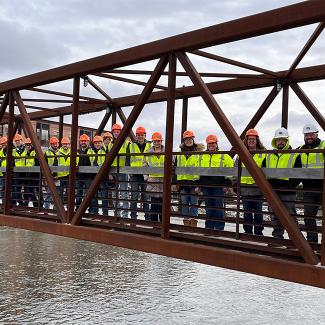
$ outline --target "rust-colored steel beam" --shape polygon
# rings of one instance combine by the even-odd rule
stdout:
[[[190,51],[258,36],[276,32],[309,24],[321,22],[325,20],[325,7],[322,1],[307,1],[257,14],[193,31],[145,44],[108,54],[41,72],[27,76],[0,83],[0,93],[13,89],[24,89],[71,78],[75,75],[85,75],[156,59],[160,58],[163,55],[178,51]]]
[[[73,80],[73,106],[72,117],[71,140],[71,149],[70,158],[69,181],[69,185],[68,198],[67,215],[66,219],[68,224],[74,215],[75,205],[75,199],[76,179],[77,153],[78,131],[78,123],[79,103],[80,83],[80,79],[77,75]]]
[[[149,79],[148,83],[144,88],[141,95],[138,100],[130,114],[119,136],[113,146],[108,156],[105,160],[99,171],[95,177],[90,187],[79,208],[74,216],[72,220],[72,224],[76,225],[80,223],[82,216],[89,205],[93,196],[94,196],[103,177],[107,174],[112,163],[119,151],[126,138],[130,132],[136,120],[140,114],[150,95],[155,85],[158,81],[163,71],[166,66],[168,61],[168,57],[162,57],[159,61],[155,69],[153,75]]]
[[[116,112],[119,116],[123,124],[125,124],[127,119],[126,118],[126,117],[123,111],[120,107],[115,107]],[[136,137],[134,133],[131,128],[130,134],[129,135],[132,141],[134,142],[136,141]]]
[[[39,163],[47,184],[51,192],[54,204],[61,222],[65,222],[65,211],[62,203],[58,193],[53,179],[52,174],[43,154],[39,140],[36,135],[25,107],[23,102],[18,92],[13,92],[14,99],[18,105],[19,110],[29,136],[30,136],[32,142],[35,149],[36,153]]]
[[[1,104],[0,109],[0,123],[5,115],[6,109],[8,105],[9,101],[9,94],[8,91],[5,95],[5,96]]]
[[[62,115],[61,115],[59,117],[59,140],[61,141],[63,137],[64,120],[64,116]]]
[[[323,30],[325,26],[324,22],[321,22],[311,36],[297,57],[292,64],[288,71],[286,75],[286,78],[289,78],[291,74],[295,69],[304,57],[305,55],[314,43]]]
[[[112,116],[111,125],[112,126],[111,129],[113,128],[113,125],[117,123],[117,117],[116,108],[115,106],[111,108],[112,112]]]
[[[171,201],[172,166],[173,156],[173,140],[174,126],[175,100],[176,78],[176,65],[177,63],[175,54],[169,54],[169,65],[168,88],[168,95],[166,113],[166,129],[165,133],[166,137],[165,144],[164,175],[163,182],[163,190],[162,223],[162,230],[161,234],[162,238],[168,238],[169,236],[170,221]]]
[[[96,135],[100,135],[103,131],[105,128],[108,121],[111,116],[112,112],[111,109],[107,112],[106,112],[95,134]]]
[[[273,210],[287,231],[291,239],[302,255],[307,264],[316,264],[320,261],[302,234],[294,221],[291,217],[279,198],[266,179],[262,171],[258,168],[251,155],[234,129],[220,107],[191,62],[184,53],[178,53],[177,56],[194,84],[201,94],[203,99],[223,131],[245,165],[247,169],[254,179],[257,185],[265,196]]]
[[[187,130],[188,111],[188,99],[186,96],[182,101],[182,119],[181,130],[180,141],[182,142],[183,139],[182,138],[183,133]]]
[[[38,102],[42,103],[42,102],[59,103],[68,103],[66,104],[72,103],[72,100],[56,99],[51,99],[35,98],[23,98],[21,99],[25,102]]]
[[[317,121],[324,131],[325,131],[325,120],[324,116],[315,106],[305,93],[298,84],[291,84],[290,86],[304,105],[315,119]]]
[[[282,105],[282,111],[281,126],[287,129],[288,127],[288,113],[289,95],[289,86],[286,84],[284,84],[283,87]]]
[[[325,264],[325,161],[323,171],[324,172],[323,177],[323,187],[322,204],[322,231],[321,250],[321,265],[324,266]],[[324,151],[323,155],[325,156],[325,148]]]
[[[134,234],[120,231],[81,226],[76,226],[57,223],[49,221],[32,219],[21,216],[17,217],[4,215],[0,215],[0,225],[41,232],[61,236],[121,247],[191,261],[254,274],[317,287],[325,288],[325,268],[304,263],[289,261],[282,259],[215,247],[190,242],[165,239],[146,235]]]
[[[118,81],[134,84],[142,86],[144,86],[148,83],[140,81],[132,79],[120,77],[118,76],[114,76],[109,74],[101,73],[95,73],[94,75],[96,76],[105,78]],[[158,85],[156,85],[155,88],[158,89],[167,90],[167,87]],[[152,71],[151,72],[152,74]]]
[[[12,92],[5,94],[8,96],[9,102],[8,131],[7,154],[6,160],[7,160],[5,177],[5,181],[4,204],[4,213],[8,215],[10,212],[12,204],[12,187],[13,165],[13,154],[12,156],[13,148],[14,126],[14,100]]]
[[[275,72],[265,69],[255,66],[241,62],[227,58],[217,55],[209,53],[199,50],[194,50],[196,51],[191,51],[190,53],[203,57],[228,64],[246,69],[247,69],[258,72],[275,77],[279,77],[279,75]]]
[[[88,76],[83,78],[86,79],[91,86],[96,90],[103,96],[104,96],[110,105],[111,105],[115,104],[113,103],[113,99],[100,87],[90,78]]]

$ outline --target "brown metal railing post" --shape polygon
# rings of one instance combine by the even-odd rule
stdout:
[[[241,193],[240,195],[241,187],[241,181],[242,167],[241,160],[242,159],[238,158],[238,164],[237,169],[238,167],[237,174],[237,181],[236,185],[237,197],[237,202],[236,221],[236,239],[238,240],[240,237],[239,231],[240,221],[240,211]]]
[[[176,56],[173,54],[169,54],[169,64],[168,87],[167,103],[166,116],[166,133],[165,148],[164,171],[163,185],[162,218],[162,227],[161,236],[165,239],[169,237],[170,220],[171,202],[172,161],[173,159],[173,143],[174,123],[175,101],[176,72]]]
[[[115,123],[116,124],[117,119],[117,115],[116,110],[113,106],[112,108],[112,127]]]
[[[182,143],[182,135],[187,129],[188,110],[188,98],[186,97],[184,97],[182,103],[182,119],[181,132],[181,136],[180,134],[181,140],[180,140]]]
[[[63,133],[64,121],[64,117],[65,116],[61,115],[59,117],[59,141],[61,141],[63,137]]]
[[[284,84],[283,87],[282,107],[282,117],[281,126],[287,129],[288,127],[288,111],[289,93],[289,88],[288,84]]]
[[[325,266],[325,162],[324,160],[323,177],[323,188],[322,207],[322,233],[321,250],[321,265]],[[324,156],[325,158],[325,149],[323,154]]]
[[[13,148],[13,139],[14,135],[13,131],[14,117],[14,100],[12,92],[8,93],[9,105],[8,128],[8,134],[7,157],[7,161],[5,179],[4,205],[4,214],[9,216],[12,204],[12,199],[11,195],[13,191],[12,185],[13,169],[13,158],[12,154]]]
[[[44,176],[52,195],[54,204],[57,210],[58,215],[62,223],[66,222],[65,211],[63,205],[58,193],[54,182],[52,173],[50,169],[42,151],[40,143],[35,133],[29,116],[27,112],[23,102],[18,92],[14,92],[13,95],[19,109],[21,116],[24,121],[27,132],[34,146],[38,160],[39,160],[40,166]]]
[[[279,198],[266,179],[262,171],[258,168],[251,155],[239,137],[206,85],[187,56],[183,53],[178,53],[177,56],[193,83],[200,93],[207,106],[223,131],[237,152],[239,156],[245,165],[248,171],[254,179],[257,185],[265,196],[267,200],[287,231],[291,239],[300,252],[306,263],[313,264],[320,263],[318,258],[302,234],[297,225],[291,217]]]
[[[68,195],[67,218],[67,223],[70,223],[74,214],[76,192],[75,194],[76,185],[77,153],[78,131],[78,125],[79,103],[80,83],[80,79],[77,75],[73,80],[73,104],[72,119],[71,140],[70,161],[69,182],[68,189],[69,187]]]

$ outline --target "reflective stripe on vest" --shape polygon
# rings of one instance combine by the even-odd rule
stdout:
[[[121,147],[118,153],[120,154],[124,154],[126,153],[126,149],[129,143],[128,141],[125,141]],[[119,165],[120,167],[125,166],[126,162],[126,156],[124,155],[119,157]],[[116,157],[113,162],[111,166],[117,166],[117,157]],[[113,145],[113,143],[110,148],[111,151],[111,149]]]
[[[1,149],[0,152],[0,162],[1,160],[0,166],[4,168],[6,168],[7,164],[7,160],[6,156],[4,152],[4,149]],[[4,175],[2,174],[4,173],[0,172],[0,177]]]
[[[177,155],[176,160],[178,168],[179,167],[199,167],[200,165],[200,159],[199,155],[190,155],[187,159],[185,155]],[[183,174],[181,175],[177,175],[177,180],[197,180],[199,179],[199,175],[195,175]]]
[[[272,153],[267,155],[266,166],[268,168],[293,168],[297,154],[293,153],[275,154]],[[276,179],[289,180],[289,178],[288,178],[278,178]]]
[[[257,153],[253,155],[253,159],[259,168],[260,166],[261,168],[262,163],[266,156],[266,154],[257,154]],[[241,179],[241,183],[244,184],[255,184],[255,183],[254,179],[250,176],[242,176]],[[245,166],[242,162],[242,167],[246,167]]]
[[[46,159],[49,166],[53,166],[55,161],[56,153],[49,149],[48,148],[45,152]]]
[[[70,147],[66,153],[62,148],[60,148],[58,154],[59,155],[63,157],[58,157],[58,166],[70,166]],[[64,177],[69,175],[69,171],[64,171],[62,172],[57,172],[57,176],[60,177]]]
[[[165,157],[164,155],[159,155],[158,157],[155,153],[154,155],[144,157],[149,167],[164,167],[164,163]],[[149,174],[149,177],[156,177],[160,178],[164,176],[163,174]]]
[[[323,168],[324,166],[324,154],[320,153],[314,153],[310,152],[312,153],[302,153],[301,155],[302,167],[307,168]],[[319,146],[314,148],[315,149],[325,149],[325,141],[322,141]]]
[[[14,159],[14,166],[17,167],[21,167],[26,166],[26,153],[25,149],[20,155],[15,148],[14,150],[13,148],[13,152],[12,154],[13,158],[17,158],[18,159]]]
[[[30,153],[26,152],[26,166],[30,167],[35,166],[35,158],[36,154],[35,150],[32,150]]]
[[[142,167],[143,165],[144,156],[142,155],[130,156],[130,157],[130,166],[133,167]],[[141,152],[137,143],[130,143],[129,147],[130,149],[130,154],[138,154],[141,153]],[[151,147],[151,145],[147,142],[145,145],[145,147],[143,153],[147,152]]]

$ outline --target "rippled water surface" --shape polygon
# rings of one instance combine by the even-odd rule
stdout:
[[[98,244],[33,232],[2,227],[0,231],[0,323],[5,324],[144,324],[325,324],[325,290],[247,274],[209,266]]]

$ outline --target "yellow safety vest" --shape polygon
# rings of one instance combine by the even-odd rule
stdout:
[[[253,155],[253,159],[259,168],[260,166],[261,168],[262,163],[266,156],[266,154],[257,154],[257,153]],[[242,176],[241,179],[241,184],[248,184],[250,185],[255,184],[255,180],[250,176]],[[242,167],[246,167],[245,166],[242,162]]]
[[[143,165],[144,157],[143,155],[139,155],[133,156],[131,155],[130,158],[130,166],[133,167],[142,167]],[[129,147],[130,151],[131,154],[138,154],[141,153],[141,152],[137,143],[130,143]],[[146,141],[145,147],[143,153],[147,152],[151,147],[151,144],[147,142]]]
[[[165,155],[161,154],[161,155],[154,153],[153,155],[147,156],[146,155],[145,160],[148,166],[151,167],[164,167],[164,165]],[[149,174],[149,177],[151,177],[161,178],[165,175],[161,174]]]
[[[125,141],[122,145],[118,153],[120,154],[124,154],[126,153],[126,149],[129,143],[128,141]],[[125,166],[126,162],[126,156],[124,155],[119,157],[119,167],[121,167]],[[113,167],[114,165],[116,168],[117,164],[117,157],[116,157],[113,162],[111,166]],[[111,146],[110,146],[109,150],[110,152],[113,145],[113,143],[110,143]]]
[[[53,166],[55,161],[56,155],[58,151],[55,152],[49,149],[48,148],[45,152],[46,159],[49,166]]]
[[[60,148],[58,152],[58,156],[59,155],[63,157],[58,157],[58,166],[70,166],[70,148],[66,151],[63,150],[63,148]],[[69,175],[69,171],[61,171],[57,173],[57,175],[59,178],[64,177]]]
[[[201,167],[207,167],[205,168],[214,167],[233,167],[234,165],[233,159],[227,154],[209,153],[208,153],[201,156],[201,161],[200,163]]]
[[[4,152],[4,151],[3,147],[0,151],[0,162],[1,160],[0,166],[4,168],[6,168],[7,164],[6,156]],[[0,172],[0,177],[3,176],[3,172]]]
[[[104,150],[103,148],[99,150],[98,149],[97,156],[98,154],[97,159],[97,164],[98,166],[102,166],[105,160],[106,156],[105,148]]]
[[[324,154],[320,153],[314,153],[310,152],[312,153],[302,153],[301,155],[302,167],[307,168],[324,168]],[[319,145],[318,147],[314,148],[315,149],[325,149],[325,141],[322,141]]]
[[[199,167],[200,165],[200,156],[196,154],[194,155],[190,155],[188,158],[184,155],[177,155],[176,159],[176,163],[177,167]],[[199,175],[180,174],[176,176],[178,181],[185,180],[190,180],[192,181],[197,180],[199,179]]]
[[[21,154],[18,153],[16,149],[13,149],[12,155],[14,159],[14,166],[17,167],[22,167],[26,166],[26,156],[27,154],[25,150],[23,150]]]
[[[26,150],[26,166],[29,167],[35,166],[35,160],[36,152],[37,151],[33,150],[32,151],[28,153]]]
[[[297,157],[297,154],[293,153],[282,153],[284,154],[278,153],[279,154],[271,153],[273,154],[268,154],[266,160],[266,168],[293,168],[294,166],[295,161]],[[289,178],[277,178],[275,179],[289,180]]]

